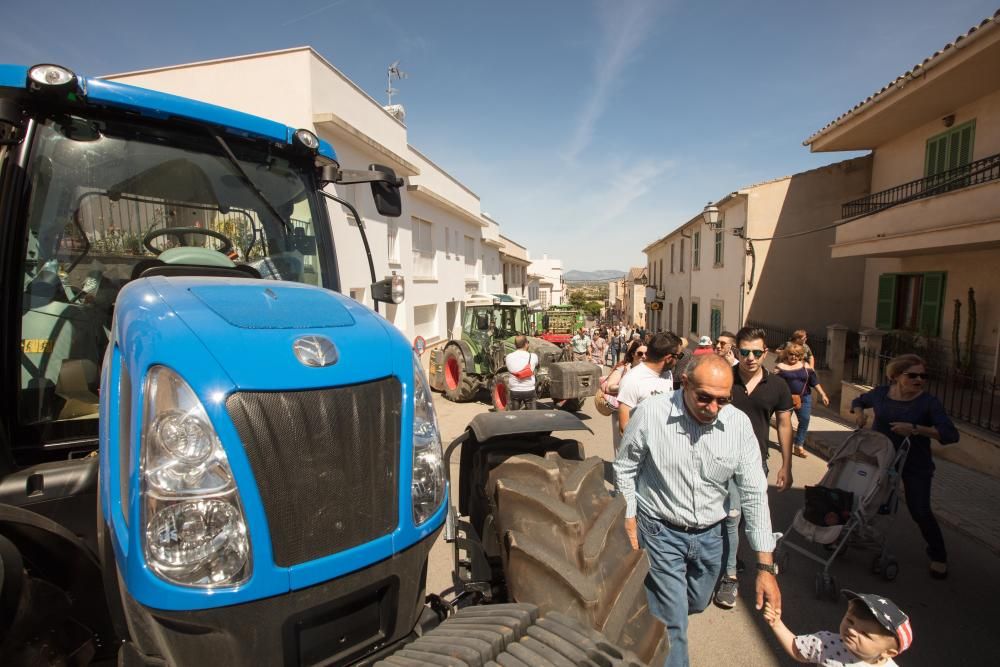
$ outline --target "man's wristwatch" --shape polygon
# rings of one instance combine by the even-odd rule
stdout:
[[[767,572],[775,576],[779,574],[779,569],[777,563],[771,563],[767,564],[758,562],[757,565],[757,570]]]

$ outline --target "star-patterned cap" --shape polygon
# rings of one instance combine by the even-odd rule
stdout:
[[[909,618],[897,605],[887,598],[873,594],[861,594],[843,588],[842,593],[848,600],[857,599],[864,603],[870,610],[877,621],[885,628],[896,635],[900,653],[909,648],[913,641],[913,633]]]

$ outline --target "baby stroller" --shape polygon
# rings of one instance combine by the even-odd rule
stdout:
[[[911,447],[907,437],[897,451],[888,437],[873,430],[860,429],[853,432],[834,453],[828,463],[828,470],[816,487],[806,487],[806,506],[798,512],[776,547],[779,565],[783,570],[788,560],[789,550],[793,550],[824,566],[816,576],[815,589],[817,598],[837,599],[839,590],[836,580],[830,573],[830,568],[837,557],[849,547],[878,551],[872,562],[872,571],[890,582],[898,576],[899,564],[888,552],[888,533],[899,507],[901,472]],[[807,548],[791,542],[792,530],[810,543],[823,545],[830,553],[829,558],[823,559]]]

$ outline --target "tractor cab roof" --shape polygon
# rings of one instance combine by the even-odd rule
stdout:
[[[513,297],[506,295],[479,293],[470,295],[466,300],[464,304],[468,307],[485,306],[498,307],[519,308],[527,304],[527,299],[517,300]]]

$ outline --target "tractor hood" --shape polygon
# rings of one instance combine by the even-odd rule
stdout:
[[[528,336],[529,346],[529,351],[538,355],[540,364],[553,363],[558,361],[562,356],[563,352],[562,348],[552,343],[541,338]]]
[[[144,324],[155,322],[158,332],[171,336],[169,345],[151,345],[156,357],[141,366],[160,363],[174,368],[199,347],[216,361],[218,375],[226,375],[232,382],[231,390],[290,390],[351,384],[396,374],[403,376],[413,373],[408,342],[400,335],[393,336],[384,320],[351,299],[325,289],[295,283],[247,279],[153,277],[131,282],[122,293],[126,300],[137,291],[142,292]],[[305,351],[309,364],[302,360],[301,339],[312,336],[332,343],[332,348],[316,338],[309,338],[304,345],[322,345],[321,360],[315,352]],[[401,350],[394,354],[372,354],[372,350],[386,350],[394,345]]]

